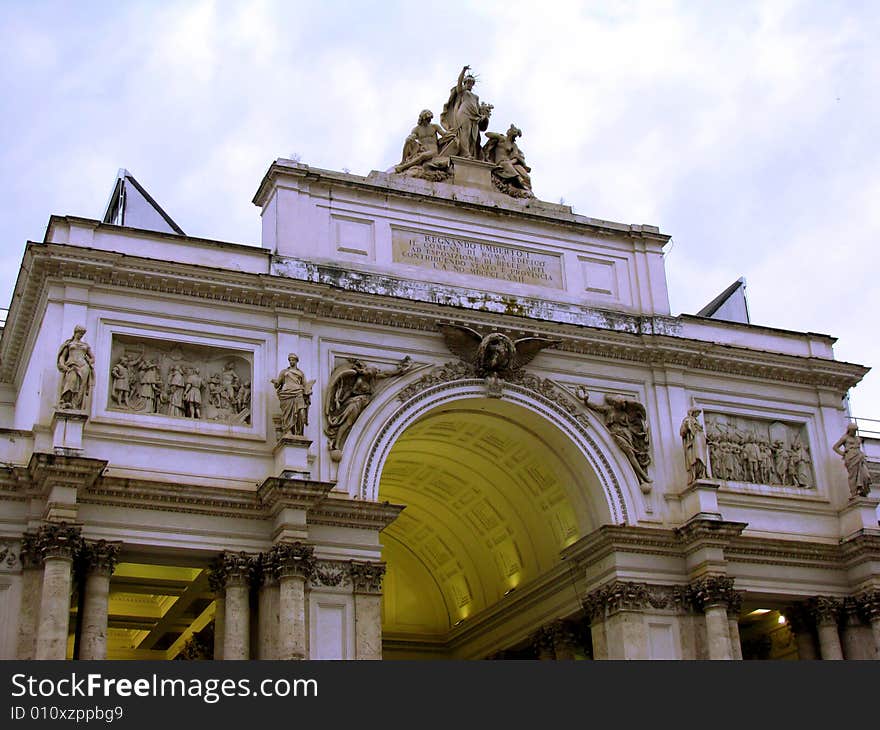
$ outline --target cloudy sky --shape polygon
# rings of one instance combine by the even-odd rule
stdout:
[[[292,2],[49,2],[0,2],[0,81],[4,110],[0,118],[0,207],[3,223],[0,305],[8,306],[24,243],[42,238],[50,213],[101,217],[118,168],[127,167],[189,235],[259,244],[259,216],[250,199],[271,160],[294,155],[313,166],[364,174],[397,163],[403,140],[423,107],[439,112],[462,64],[474,67],[481,99],[492,103],[499,131],[516,122],[539,198],[569,203],[580,214],[623,222],[655,224],[674,238],[666,259],[673,313],[695,312],[740,276],[745,276],[753,323],[835,335],[837,358],[876,367],[852,393],[853,415],[880,419],[880,348],[876,308],[880,299],[880,52],[880,2],[700,2],[629,1],[549,2],[538,12],[536,2]]]

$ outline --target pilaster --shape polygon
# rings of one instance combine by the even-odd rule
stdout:
[[[382,658],[381,609],[382,593],[382,582],[386,569],[385,564],[380,562],[371,562],[351,561],[350,572],[353,588],[355,609],[355,659],[377,660]]]

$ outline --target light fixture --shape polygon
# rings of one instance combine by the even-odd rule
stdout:
[[[462,617],[453,624],[453,627],[457,627],[464,623],[464,619]]]
[[[516,587],[514,586],[505,591],[503,595],[505,597],[509,595],[516,590]]]
[[[770,612],[770,609],[765,609],[761,608],[763,609],[756,609],[750,612],[748,615],[752,615],[756,616],[758,615],[762,615]]]
[[[780,624],[784,624],[786,623],[786,619],[785,616],[780,614],[778,618],[778,623]]]

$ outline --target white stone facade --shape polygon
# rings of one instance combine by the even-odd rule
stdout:
[[[214,658],[476,658],[532,655],[544,658],[731,658],[773,656],[876,658],[880,639],[880,545],[875,494],[851,498],[843,461],[831,448],[849,424],[842,398],[867,370],[834,360],[831,337],[670,314],[662,257],[668,237],[651,225],[624,225],[573,215],[567,207],[381,173],[362,178],[280,160],[270,167],[253,201],[262,208],[263,249],[52,216],[44,242],[28,244],[0,346],[0,622],[0,657],[168,658],[197,649],[212,625]],[[517,340],[534,336],[554,341],[525,365],[487,376],[452,352],[438,326],[449,323]],[[58,349],[78,324],[94,356],[94,379],[82,411],[59,410]],[[290,352],[312,386],[307,425],[299,438],[279,433],[279,400],[270,381],[287,366]],[[649,481],[640,480],[600,406],[616,398],[640,405],[645,415]],[[690,484],[679,428],[690,408],[710,415],[715,428],[709,472]],[[336,384],[354,359],[373,371],[361,400]],[[330,443],[331,417],[351,405],[339,444]],[[124,357],[132,370],[130,383],[114,368]],[[734,451],[735,468],[720,469],[724,451]]]

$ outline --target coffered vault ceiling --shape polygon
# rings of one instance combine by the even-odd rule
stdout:
[[[380,481],[380,499],[407,506],[399,518],[382,533],[383,557],[389,567],[385,581],[384,626],[385,635],[445,635],[453,626],[495,603],[511,590],[537,577],[559,562],[559,551],[576,540],[595,522],[584,493],[595,480],[584,459],[559,429],[526,409],[493,399],[475,399],[437,408],[407,428],[390,451]]]

